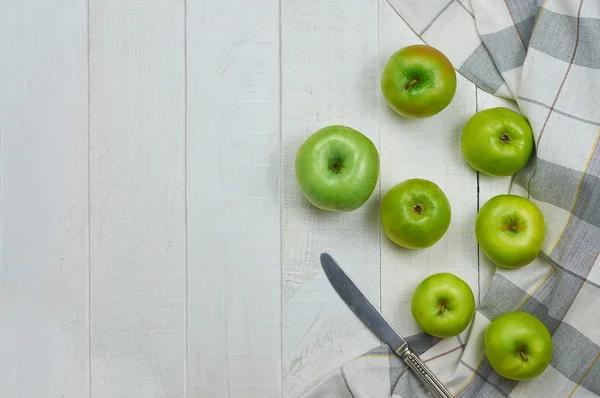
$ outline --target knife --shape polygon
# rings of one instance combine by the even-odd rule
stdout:
[[[365,325],[391,348],[406,364],[416,375],[425,386],[432,392],[435,397],[444,398],[453,398],[453,396],[412,349],[406,341],[384,317],[328,253],[322,253],[320,257],[321,264],[327,277],[334,288],[343,300]]]

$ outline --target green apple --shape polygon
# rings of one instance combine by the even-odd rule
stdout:
[[[507,268],[517,268],[531,263],[537,256],[541,250],[545,233],[545,224],[543,215],[537,206],[529,200],[520,196],[508,194],[503,194],[494,197],[487,201],[481,208],[476,218],[475,225],[476,238],[484,254],[496,265]]]
[[[522,381],[534,378],[542,374],[549,364],[552,358],[553,344],[551,335],[547,327],[537,317],[525,312],[515,311],[502,314],[493,320],[485,330],[484,345],[485,353],[492,368],[501,376],[509,379]]]
[[[444,272],[429,276],[418,284],[412,295],[410,303],[411,312],[418,325],[428,334],[442,338],[455,336],[462,332],[470,324],[475,312],[475,298],[469,285],[459,277],[451,273]]]
[[[384,67],[381,78],[381,86],[383,95],[389,106],[397,113],[408,118],[424,118],[432,116],[440,112],[450,104],[456,92],[456,73],[451,63],[445,55],[435,48],[427,45],[411,45],[398,50],[390,57]]]
[[[463,155],[470,166],[482,173],[492,176],[511,176],[523,168],[531,156],[534,146],[532,130],[526,119],[516,112],[508,108],[498,107],[483,110],[473,115],[464,126],[461,138],[461,147]]]
[[[425,179],[415,178],[403,181],[389,190],[382,199],[380,207],[380,216],[384,232],[393,242],[406,248],[415,249],[423,249],[431,246],[441,239],[449,227],[451,219],[451,209],[449,201],[440,187],[431,181]]]
[[[303,194],[307,200],[319,209],[338,212],[345,212],[355,210],[364,204],[372,194],[377,184],[379,173],[379,155],[377,149],[371,140],[363,134],[356,130],[346,126],[332,125],[323,128],[315,132],[302,143],[297,152],[295,160],[295,171],[297,180]]]

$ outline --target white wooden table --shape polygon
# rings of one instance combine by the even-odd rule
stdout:
[[[384,0],[341,1],[271,0],[5,0],[0,3],[0,137],[1,141],[0,396],[4,398],[99,397],[295,397],[343,363],[380,344],[338,298],[320,269],[318,254],[329,251],[361,285],[402,333],[411,334],[418,330],[407,309],[412,287],[434,271],[451,271],[468,281],[479,300],[493,269],[479,253],[472,228],[479,204],[508,187],[508,179],[484,179],[468,167],[460,155],[460,128],[476,110],[500,103],[459,76],[456,98],[445,111],[429,119],[410,121],[395,115],[386,107],[379,90],[380,70],[387,59],[398,47],[421,42]],[[319,212],[302,198],[294,177],[293,162],[298,145],[312,132],[332,123],[348,125],[366,134],[379,146],[382,165],[380,183],[370,200],[356,212],[341,214]],[[449,231],[435,247],[417,252],[398,249],[385,238],[379,225],[378,204],[382,193],[405,178],[428,177],[443,187],[452,204],[453,218]]]

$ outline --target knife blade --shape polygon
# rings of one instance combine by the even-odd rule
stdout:
[[[421,360],[406,341],[387,320],[328,253],[321,253],[320,258],[321,264],[328,279],[335,290],[345,303],[368,328],[394,351],[416,375],[420,380],[437,398],[454,398],[450,392]]]

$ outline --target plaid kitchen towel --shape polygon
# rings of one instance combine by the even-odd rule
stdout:
[[[600,165],[600,1],[594,0],[388,0],[397,12],[426,43],[439,49],[449,57],[458,72],[489,93],[514,100],[521,113],[528,118],[535,136],[536,151],[527,166],[515,176],[509,192],[527,197],[539,206],[545,217],[547,228],[542,253],[536,261],[521,269],[509,270],[498,268],[469,329],[455,338],[435,339],[424,334],[410,337],[411,342],[432,369],[457,397],[600,397]],[[483,337],[486,326],[498,315],[516,310],[532,313],[544,322],[553,335],[554,348],[552,362],[541,376],[529,381],[517,382],[503,378],[494,372],[484,354]],[[307,393],[304,397],[400,397],[413,398],[427,395],[418,380],[385,345],[356,359],[330,375]]]

